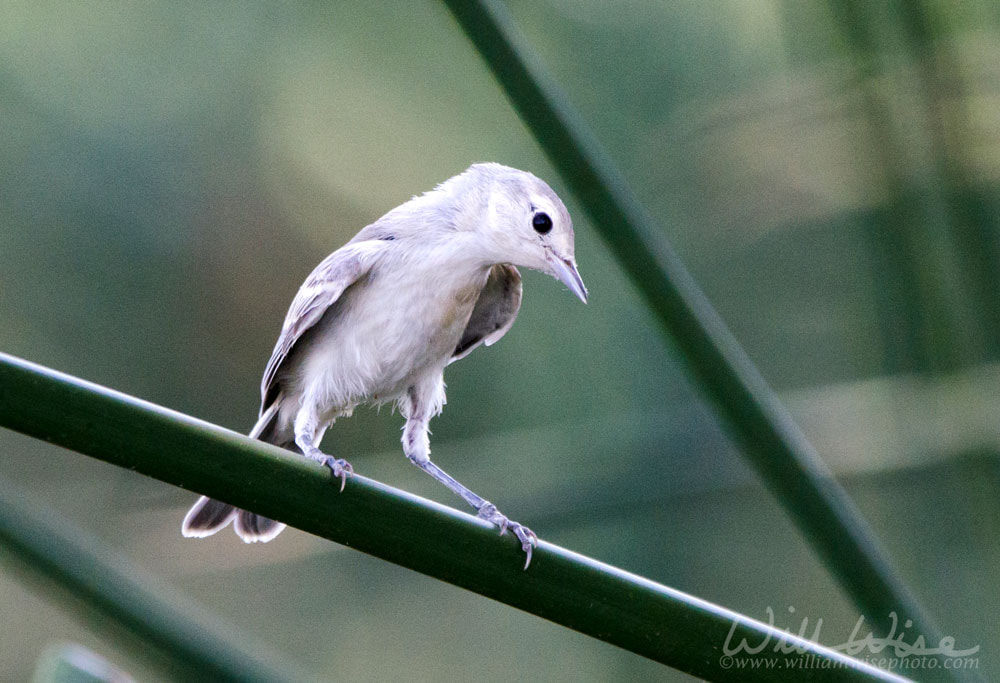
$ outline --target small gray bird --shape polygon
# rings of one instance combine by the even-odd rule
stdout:
[[[430,460],[428,424],[445,404],[444,368],[483,344],[492,345],[510,329],[520,308],[522,284],[516,265],[553,275],[586,303],[588,294],[575,264],[573,224],[564,204],[547,184],[532,174],[493,163],[480,163],[387,213],[321,262],[306,279],[291,304],[262,380],[260,416],[249,436],[297,452],[330,468],[343,487],[353,467],[345,460],[327,455],[318,448],[325,431],[337,417],[349,416],[359,404],[394,403],[406,420],[401,441],[406,458],[470,503],[480,517],[516,534],[529,564],[537,537],[531,530],[501,514],[496,507],[455,480]],[[269,541],[282,531],[286,525],[203,496],[189,511],[181,527],[184,537],[206,537],[234,523],[235,532],[246,542]]]

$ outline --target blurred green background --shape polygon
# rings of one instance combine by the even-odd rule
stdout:
[[[493,160],[533,171],[560,190],[576,220],[578,261],[592,298],[584,307],[550,278],[527,272],[520,320],[501,343],[448,368],[448,408],[432,425],[435,459],[442,467],[549,540],[761,619],[771,606],[782,628],[823,619],[823,643],[845,642],[859,615],[731,445],[633,292],[442,3],[81,3],[8,1],[0,11],[0,349],[243,432],[255,422],[259,379],[291,297],[316,262],[390,208],[478,161]],[[906,580],[960,649],[980,645],[980,673],[999,673],[1000,390],[1000,10],[990,1],[877,2],[515,0],[508,8],[734,331],[871,522]],[[689,680],[685,675],[490,601],[291,529],[268,546],[246,547],[230,532],[199,542],[180,538],[179,525],[193,494],[2,430],[0,476],[25,488],[57,514],[100,536],[225,619],[323,678],[354,680]],[[144,680],[168,680],[124,639],[0,564],[0,680],[26,680],[47,644],[66,639],[83,643]],[[324,449],[350,459],[358,472],[458,508],[461,502],[405,461],[398,444],[399,415],[362,410],[329,430]]]

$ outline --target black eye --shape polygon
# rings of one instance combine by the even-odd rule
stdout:
[[[553,226],[551,218],[545,212],[540,212],[535,214],[532,220],[532,224],[535,230],[536,231],[541,234],[546,234],[551,230]]]

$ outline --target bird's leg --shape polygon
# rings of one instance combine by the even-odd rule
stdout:
[[[511,520],[500,512],[496,507],[463,485],[431,461],[428,434],[429,428],[430,413],[418,399],[415,391],[409,391],[411,404],[405,414],[407,420],[403,430],[402,442],[405,455],[411,462],[462,498],[476,510],[478,517],[498,526],[502,536],[509,529],[518,539],[526,555],[525,570],[530,563],[533,548],[537,543],[537,535],[525,526]]]
[[[345,488],[347,476],[353,473],[353,468],[346,460],[333,457],[323,453],[318,446],[327,427],[319,427],[319,420],[314,410],[304,407],[310,402],[304,402],[303,407],[296,416],[294,425],[295,443],[306,457],[329,467],[334,476],[341,479],[341,491]]]

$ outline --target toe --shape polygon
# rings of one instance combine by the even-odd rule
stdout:
[[[353,467],[346,461],[342,459],[336,459],[328,455],[324,463],[331,471],[334,477],[340,478],[341,482],[340,491],[342,492],[345,488],[348,475],[353,474]]]

